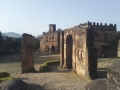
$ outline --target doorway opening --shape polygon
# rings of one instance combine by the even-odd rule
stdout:
[[[45,52],[49,52],[49,47],[47,46],[45,46]]]
[[[52,46],[51,49],[52,52],[55,52],[55,46]]]
[[[68,69],[72,69],[72,51],[73,45],[72,36],[70,35],[68,35],[66,39],[66,65]]]

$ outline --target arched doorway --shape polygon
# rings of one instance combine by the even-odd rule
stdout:
[[[55,52],[55,46],[52,46],[51,49],[52,52]]]
[[[73,45],[72,36],[70,35],[68,35],[66,39],[66,65],[68,69],[72,69],[72,49]]]
[[[45,46],[45,52],[49,52],[49,47],[47,46]]]

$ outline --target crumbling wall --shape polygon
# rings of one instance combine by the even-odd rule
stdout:
[[[117,52],[117,56],[120,57],[120,40],[118,40],[118,45]]]
[[[24,72],[35,71],[34,66],[34,60],[33,47],[33,36],[29,34],[25,34],[25,32],[22,36],[22,50],[20,54],[20,57],[22,70],[23,74]]]
[[[72,38],[72,56],[71,54],[72,58],[72,69],[73,70],[79,74],[89,78],[96,78],[97,76],[97,54],[96,54],[97,52],[95,47],[94,46],[94,42],[93,33],[92,29],[87,29],[89,28],[89,24],[85,23],[87,24],[83,24],[70,28],[64,30],[64,35],[61,34],[61,42],[60,42],[62,46],[60,48],[61,52],[60,50],[61,56],[60,55],[61,64],[61,68],[65,68],[71,69],[71,68],[69,68],[69,64],[71,64],[71,60],[69,56],[69,59],[67,58],[71,52],[71,49],[66,49],[71,46],[69,42],[69,45],[67,39],[70,35]],[[64,43],[62,43],[62,38],[64,38]]]
[[[107,72],[107,90],[120,90],[120,60],[118,60],[114,62],[109,66],[108,65]]]
[[[107,78],[99,79],[95,80],[91,82],[85,86],[85,90],[120,90],[120,60],[118,60],[112,63],[112,64],[107,67]]]

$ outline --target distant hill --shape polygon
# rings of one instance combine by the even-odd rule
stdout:
[[[18,33],[12,32],[8,32],[6,33],[2,33],[3,36],[5,37],[5,36],[17,38],[22,37],[22,35]]]

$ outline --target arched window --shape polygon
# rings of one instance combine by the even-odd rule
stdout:
[[[51,38],[50,36],[50,40],[51,42]]]
[[[48,41],[48,36],[46,36],[46,41]]]
[[[54,35],[52,38],[52,41],[54,41]]]

